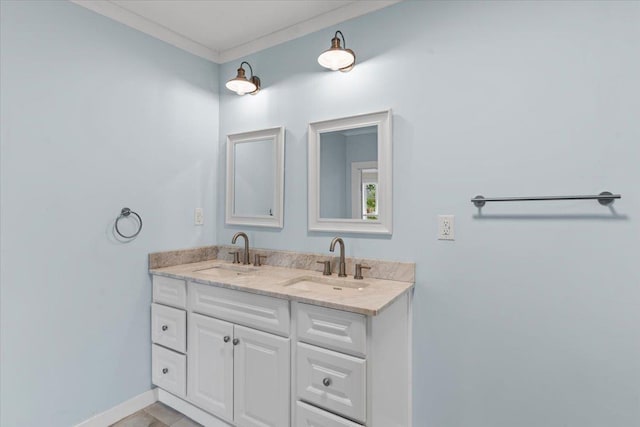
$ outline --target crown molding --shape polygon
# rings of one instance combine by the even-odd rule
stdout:
[[[389,6],[398,3],[403,0],[357,1],[302,22],[266,35],[250,42],[228,49],[219,52],[211,49],[170,29],[122,7],[108,0],[68,0],[71,2],[126,25],[195,55],[216,63],[226,63],[274,46],[357,17]]]
[[[209,48],[144,17],[121,7],[118,5],[108,0],[68,0],[71,2],[126,25],[195,55],[219,64],[219,53]]]
[[[398,3],[403,0],[382,0],[378,1],[357,1],[307,20],[269,34],[247,43],[228,49],[219,51],[219,63],[224,63],[236,60],[246,56],[288,41],[292,40],[337,24]]]

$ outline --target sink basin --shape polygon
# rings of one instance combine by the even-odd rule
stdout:
[[[283,285],[285,286],[294,289],[305,291],[310,291],[334,295],[356,295],[362,292],[365,288],[370,285],[366,282],[345,280],[343,279],[328,279],[310,276],[303,276],[291,280]]]
[[[217,265],[198,270],[194,270],[194,274],[195,272],[216,278],[230,278],[244,276],[248,275],[253,272],[257,270],[255,267],[241,265],[225,264]]]

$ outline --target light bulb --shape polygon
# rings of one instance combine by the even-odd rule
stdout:
[[[329,49],[321,54],[318,58],[318,63],[322,66],[331,70],[336,71],[348,67],[353,64],[355,60],[355,56],[348,50],[344,49]]]

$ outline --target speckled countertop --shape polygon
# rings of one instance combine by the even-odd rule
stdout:
[[[414,283],[408,282],[370,278],[366,277],[362,280],[355,280],[351,277],[340,278],[335,274],[323,277],[322,272],[266,265],[258,267],[240,265],[221,260],[209,260],[205,261],[160,268],[150,269],[151,274],[186,280],[193,282],[307,303],[368,315],[376,315],[397,298],[414,287]]]

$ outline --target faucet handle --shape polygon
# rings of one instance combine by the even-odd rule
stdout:
[[[363,278],[362,273],[362,269],[371,269],[371,267],[357,263],[355,265],[355,270],[354,279],[358,280],[362,280]]]
[[[240,262],[240,255],[239,251],[232,251],[228,253],[231,255],[233,255],[233,264],[239,264]]]
[[[323,275],[328,276],[332,274],[331,269],[331,263],[328,259],[327,261],[317,261],[318,264],[323,264],[324,266],[323,271]]]
[[[267,255],[261,255],[256,253],[255,255],[254,253],[254,266],[258,267],[262,265],[262,264],[261,260],[267,258]]]

